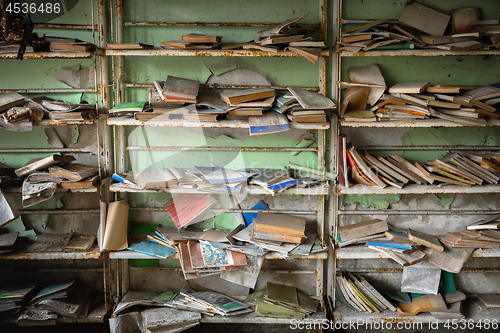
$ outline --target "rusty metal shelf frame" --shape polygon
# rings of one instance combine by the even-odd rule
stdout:
[[[111,117],[106,120],[107,124],[111,126],[152,126],[175,127],[216,128],[242,128],[247,129],[250,127],[248,121],[238,120],[205,121],[204,122],[179,120],[153,120],[136,120],[132,118],[127,119],[116,117]],[[290,122],[289,124],[291,129],[325,130],[330,128],[330,123],[300,123]]]
[[[122,192],[125,193],[194,193],[201,194],[210,192],[202,192],[195,189],[179,188],[172,187],[168,188],[155,190],[151,189],[147,190],[142,189],[123,186],[119,182],[114,184],[110,185],[110,191],[118,193]],[[279,195],[301,195],[324,196],[329,194],[329,186],[314,186],[316,187],[304,188],[289,188],[284,191]],[[248,194],[253,195],[271,195],[268,191],[263,188],[259,186],[249,186],[241,194],[242,195]],[[236,193],[231,195],[237,195]],[[320,212],[318,210],[318,215]]]
[[[353,127],[357,128],[361,127],[382,128],[410,128],[433,127],[481,127],[476,125],[467,125],[461,124],[454,122],[437,119],[416,120],[410,121],[398,121],[394,120],[390,121],[364,122],[353,122],[342,120],[339,121],[339,125],[342,127]],[[489,127],[500,126],[500,120],[488,120],[485,126]]]
[[[351,53],[344,51],[340,53],[341,57],[382,57],[391,56],[393,57],[398,56],[405,57],[414,56],[425,57],[460,56],[496,56],[500,55],[500,50],[496,49],[492,50],[450,51],[441,50],[433,49],[414,49],[412,50],[373,50],[365,52]]]
[[[174,56],[247,57],[300,57],[296,54],[288,51],[281,51],[276,54],[260,51],[238,50],[225,51],[221,50],[172,50],[155,49],[151,50],[104,50],[105,61],[110,57],[113,62],[112,71],[114,94],[116,103],[123,102],[124,88],[144,88],[150,85],[124,83],[124,56]],[[108,141],[105,147],[105,151],[116,156],[109,161],[114,161],[114,168],[110,165],[114,172],[125,172],[125,155],[126,149],[125,126],[182,126],[186,127],[194,125],[185,122],[174,125],[170,122],[118,122],[110,118],[106,122],[106,129],[113,128],[113,134],[107,133]],[[123,42],[123,30],[125,26],[152,25],[162,25],[162,23],[126,23],[123,19],[123,0],[113,0],[112,5],[114,12],[111,16],[112,20],[117,19],[111,25],[112,42],[119,44]],[[113,294],[119,298],[129,289],[128,261],[119,259],[114,259],[116,254],[110,253],[111,266],[116,274],[116,286],[109,286]],[[326,132],[330,125],[326,124],[317,125],[301,124],[292,124],[291,128],[304,129],[318,129],[318,148],[314,148],[318,153],[318,167],[325,166]],[[330,189],[326,187],[318,193],[317,217],[319,231],[323,241],[326,241],[325,232],[325,197]],[[316,288],[319,299],[324,295],[324,269],[328,253],[314,255],[316,262],[317,284]],[[330,50],[324,50],[318,61],[318,91],[325,95],[326,83],[326,59],[330,54]],[[262,318],[252,316],[245,319],[234,318],[206,319],[208,322],[235,322],[290,323],[290,320]],[[320,37],[326,40],[327,32],[327,0],[319,0],[320,26]],[[142,190],[124,189],[111,185],[109,190],[113,193],[117,193],[117,197],[125,198],[124,194],[132,192],[146,192]],[[234,121],[230,124],[222,122],[222,124],[205,124],[201,126],[214,127],[248,128],[248,123],[244,125],[236,125]],[[103,105],[108,110],[111,106],[112,95],[107,92],[102,94],[104,101]],[[269,194],[263,189],[250,190],[256,194]],[[296,189],[290,189],[282,194],[298,193]],[[102,86],[109,87],[109,82],[102,81]],[[115,139],[120,143],[116,146],[112,143]],[[101,46],[106,44],[104,36]],[[324,318],[324,314],[320,313],[320,317]],[[309,86],[308,89],[317,90]],[[195,127],[201,127],[198,123]],[[116,28],[116,38],[114,32]],[[310,193],[302,193],[306,195]]]
[[[329,264],[334,267],[329,271],[328,291],[332,298],[332,305],[335,309],[333,315],[334,322],[340,324],[348,324],[352,322],[361,322],[365,324],[390,323],[394,329],[396,324],[408,324],[433,323],[438,320],[430,315],[422,314],[415,316],[401,317],[396,313],[387,310],[380,314],[373,314],[358,312],[348,308],[335,299],[335,274],[337,267],[337,260],[375,259],[388,258],[385,254],[363,246],[348,246],[344,248],[337,248],[333,240],[337,238],[338,219],[342,215],[442,215],[455,214],[488,215],[496,211],[452,210],[421,211],[415,210],[340,210],[340,199],[343,194],[398,194],[489,193],[500,193],[500,185],[470,186],[449,186],[405,185],[402,189],[390,188],[383,189],[364,185],[355,185],[347,188],[336,187],[331,192],[336,194],[334,199],[330,200],[329,210],[330,218],[330,245],[332,254],[329,258]],[[353,53],[342,51],[338,51],[334,48],[332,56],[332,82],[341,82],[342,58],[369,57],[436,57],[448,56],[452,57],[471,56],[495,56],[500,55],[500,50],[476,50],[455,52],[451,51],[422,49],[414,50],[374,50],[366,52]],[[334,156],[330,159],[333,173],[336,169],[336,158],[338,147],[337,135],[342,127],[363,128],[409,128],[432,127],[471,127],[462,124],[436,119],[405,121],[390,121],[363,123],[359,122],[348,122],[340,118],[334,122],[332,116],[332,126],[331,151]],[[343,14],[342,0],[336,3],[334,8],[333,33],[333,45],[337,44],[341,37],[343,24],[365,24],[376,20],[347,20],[342,18]],[[414,147],[395,146],[391,147],[355,147],[361,149],[372,150],[418,150],[422,149],[451,150],[485,150],[496,149],[500,147],[452,147],[448,146],[432,147]],[[467,310],[466,319],[472,318],[476,321],[480,319],[497,319],[499,312],[486,314],[478,311],[475,306],[471,305],[472,309]],[[473,252],[472,257],[499,258],[500,254],[500,249],[477,249]],[[338,106],[341,102],[340,86],[335,83],[332,87],[332,93]],[[488,120],[486,126],[495,127],[500,125],[500,120]],[[352,270],[362,272],[371,272],[377,270],[363,267],[359,267]],[[498,269],[483,270],[498,273]],[[394,23],[398,21],[387,20]]]
[[[129,50],[122,50],[108,49],[104,50],[105,56],[159,56],[178,57],[176,56],[189,57],[193,56],[196,57],[292,57],[296,58],[303,57],[292,51],[279,51],[275,53],[266,51],[242,50],[220,50],[216,49],[202,50],[169,50],[158,48],[151,48],[153,49]],[[322,57],[328,57],[331,53],[327,50],[323,50],[319,56]]]
[[[78,59],[91,58],[93,54],[92,52],[28,52],[24,54],[23,59]],[[4,53],[0,54],[0,59],[17,59],[17,52],[13,52],[9,53]]]
[[[121,251],[115,251],[109,253],[110,259],[160,259],[160,258],[150,255],[139,253],[134,251],[126,250]],[[301,256],[299,255],[290,256],[285,259],[279,256],[268,254],[265,255],[265,259],[272,260],[310,260],[315,259],[313,260],[327,259],[328,255],[325,251],[320,253]],[[179,259],[178,255],[176,254],[168,259]]]
[[[386,259],[390,257],[381,252],[367,247],[362,245],[352,245],[336,249],[335,254],[336,259]],[[496,248],[497,249],[477,249],[472,253],[471,257],[480,258],[490,257],[491,258],[500,258],[500,249]]]

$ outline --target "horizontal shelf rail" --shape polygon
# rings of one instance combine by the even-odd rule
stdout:
[[[465,151],[465,150],[469,151],[486,150],[500,150],[500,146],[360,146],[355,148],[358,150],[461,150]]]
[[[110,191],[113,192],[136,193],[185,193],[206,194],[211,192],[204,192],[193,189],[171,187],[163,189],[153,190],[147,190],[129,187],[117,183],[110,185]],[[313,195],[315,196],[328,195],[329,191],[329,186],[326,184],[322,186],[316,186],[305,188],[289,188],[282,192],[276,195]],[[268,191],[261,187],[253,186],[248,186],[243,189],[242,193],[234,194],[236,193],[231,193],[231,195],[244,195],[248,194],[255,195],[271,195]]]
[[[338,210],[338,215],[483,215],[500,214],[500,211],[492,210]]]
[[[427,57],[450,56],[481,56],[500,55],[500,50],[496,49],[486,50],[453,51],[442,50],[436,49],[420,49],[415,49],[393,50],[376,50],[376,49],[364,52],[362,51],[354,53],[345,51],[340,52],[340,57],[394,57],[398,56],[403,57],[416,56]]]
[[[475,125],[466,125],[454,122],[437,119],[429,119],[425,120],[399,121],[395,120],[387,121],[365,122],[357,122],[341,120],[339,122],[341,127],[352,127],[356,128],[360,127],[381,128],[410,128],[433,127],[482,127]],[[500,120],[488,120],[485,126],[491,127],[496,126],[500,126]]]
[[[77,153],[88,152],[82,148],[0,148],[0,153],[49,153],[53,152],[70,153]]]
[[[230,22],[141,22],[127,21],[123,23],[123,27],[136,26],[219,26],[242,27],[272,27],[277,25],[280,23],[252,23]],[[312,26],[318,28],[320,27],[319,23],[317,24],[307,24],[308,26]]]
[[[45,210],[20,210],[18,211],[22,214],[85,214],[96,213],[100,213],[100,209],[51,209],[47,209]]]
[[[23,59],[68,59],[87,58],[91,58],[94,53],[88,52],[27,52],[23,54]],[[17,52],[13,52],[7,53],[0,54],[0,59],[17,59]]]
[[[76,88],[72,89],[62,88],[55,88],[53,89],[0,89],[1,94],[2,93],[9,92],[14,92],[31,94],[46,93],[94,93],[97,91],[99,93],[101,92],[97,89],[93,88]]]
[[[297,210],[264,210],[242,209],[210,209],[209,212],[226,213],[262,213],[283,214],[306,215],[317,215],[318,211],[307,210],[309,211]],[[152,211],[165,212],[165,207],[130,207],[129,210],[142,211]]]
[[[261,85],[238,85],[218,84],[200,84],[201,87],[227,88],[263,88],[261,87],[269,88],[277,90],[287,90],[289,86],[283,86]],[[145,88],[154,87],[154,84],[144,83],[124,83],[124,88]],[[320,91],[319,87],[297,87],[307,90],[316,91]]]
[[[70,24],[65,24],[45,23],[34,23],[33,26],[35,28],[48,28],[69,29],[75,29],[92,30],[93,28],[96,30],[98,29],[98,25],[94,25]]]
[[[357,184],[353,186],[345,188],[341,187],[337,187],[339,194],[431,194],[454,193],[470,193],[474,194],[487,193],[500,193],[500,185],[478,185],[469,187],[457,185],[447,185],[443,186],[433,185],[418,185],[416,184],[406,185],[401,189],[393,187],[380,188],[373,186]]]
[[[202,56],[211,57],[303,57],[300,55],[291,51],[282,51],[274,52],[250,50],[221,50],[217,49],[199,50],[186,50],[182,49],[176,50],[170,50],[159,48],[154,48],[150,49],[131,50],[119,49],[104,49],[104,56],[187,56],[204,57]],[[327,57],[331,54],[329,50],[323,50],[319,56],[323,57]]]
[[[300,151],[304,151],[317,152],[319,148],[308,148],[286,147],[221,147],[217,146],[211,147],[181,147],[177,146],[173,147],[168,147],[134,146],[127,146],[125,149],[133,151],[180,151],[209,151],[213,150],[226,151],[270,151],[281,152]]]
[[[354,245],[341,248],[335,249],[335,257],[338,259],[389,259],[389,257],[383,253],[379,251],[370,248],[366,246]],[[500,249],[482,249],[478,248],[472,253],[471,257],[482,258],[500,258]]]
[[[208,122],[208,121],[203,122],[179,120],[149,120],[145,121],[129,118],[111,117],[106,120],[108,125],[119,126],[148,126],[171,127],[194,127],[205,128],[203,127],[212,128],[241,128],[248,129],[250,126],[247,120],[225,120]],[[290,122],[289,125],[291,129],[324,130],[331,128],[329,123],[298,123]]]

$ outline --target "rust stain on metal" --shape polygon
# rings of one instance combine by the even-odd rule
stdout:
[[[35,27],[48,28],[56,28],[75,29],[79,29],[92,30],[92,25],[88,25],[70,24],[58,24],[40,23],[36,23],[32,25]],[[97,25],[93,25],[95,26],[93,27],[97,29]]]

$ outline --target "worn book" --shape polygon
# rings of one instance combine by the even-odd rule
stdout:
[[[63,156],[61,155],[55,154],[48,157],[40,159],[35,159],[31,160],[24,166],[15,170],[15,172],[18,177],[22,177],[32,172],[39,170],[44,169],[52,165],[60,163],[68,163],[73,161],[76,159],[72,156],[68,155]]]
[[[290,126],[286,116],[282,114],[273,111],[271,112],[267,112],[260,116],[249,116],[249,131],[250,135],[260,135],[265,134],[276,133],[286,131],[290,129]]]
[[[67,189],[74,188],[83,188],[94,187],[98,184],[100,179],[99,175],[95,175],[78,181],[66,181],[64,180],[59,183],[60,188],[69,188]]]
[[[191,34],[182,35],[181,39],[188,42],[195,43],[211,43],[220,42],[222,38],[223,37],[217,36],[206,35],[194,33],[189,33]]]
[[[444,249],[442,245],[437,238],[438,237],[433,236],[414,230],[410,228],[409,230],[408,228],[408,238],[412,241],[419,244],[432,248],[439,251],[443,251]]]
[[[1,112],[13,107],[22,105],[26,104],[26,101],[24,97],[16,92],[6,92],[8,93],[0,94],[0,112]]]
[[[60,166],[53,166],[49,167],[49,171],[50,175],[54,176],[63,177],[71,181],[79,181],[84,179],[95,175],[99,173],[98,167],[91,166],[78,163],[70,163],[68,164],[64,164]]]
[[[300,46],[302,47],[296,46],[289,46],[288,48],[289,50],[298,54],[304,57],[310,62],[314,64],[316,64],[317,60],[318,60],[323,48],[319,47],[306,47]]]
[[[86,236],[82,235],[80,236],[73,236],[65,247],[63,248],[63,252],[84,252],[89,250],[93,245],[95,241],[96,237],[97,236],[90,235]]]
[[[426,90],[426,88],[430,86],[430,82],[400,82],[395,85],[394,85],[388,89],[389,93],[420,93]]]
[[[143,189],[147,189],[164,188],[170,186],[174,186],[178,184],[178,180],[175,176],[169,169],[165,168],[149,170],[140,171],[134,175],[136,184]]]
[[[492,229],[497,230],[495,229],[500,229],[500,214],[496,214],[491,217],[488,218],[475,223],[467,226],[467,230],[475,230],[488,229]]]
[[[260,88],[236,89],[230,89],[223,90],[220,94],[221,98],[229,105],[241,103],[273,97],[275,96],[275,91],[271,88],[262,87]]]
[[[192,121],[217,121],[217,115],[215,114],[196,114],[188,113],[182,115],[183,119],[183,120]]]
[[[128,113],[140,112],[144,111],[144,110],[146,103],[144,102],[123,102],[116,105],[111,109],[109,111],[110,115],[120,115]]]
[[[146,49],[153,48],[153,45],[146,44],[142,43],[138,43],[120,44],[111,44],[109,43],[105,45],[107,49],[129,50]]]
[[[303,240],[304,238],[300,236],[296,236],[284,234],[275,233],[259,231],[255,228],[256,223],[252,223],[251,228],[251,235],[252,239],[254,239],[264,241],[284,242],[289,243],[293,243],[300,244]]]
[[[172,220],[178,229],[183,228],[193,223],[200,222],[200,218],[206,211],[215,206],[218,202],[215,197],[209,194],[190,194],[187,193],[183,194],[179,194],[173,197],[173,199],[166,204],[165,207]]]
[[[376,234],[382,233],[388,230],[388,226],[385,220],[375,219],[356,223],[345,226],[339,227],[337,232],[342,242],[347,242],[359,238]]]
[[[198,94],[200,82],[197,80],[193,80],[169,75],[167,78],[163,87],[163,92],[164,96],[182,98],[195,100]]]
[[[291,235],[302,237],[306,237],[305,232],[306,219],[302,217],[286,215],[282,214],[259,213],[257,217],[253,222],[255,230],[264,232]]]
[[[431,35],[443,35],[451,18],[451,15],[441,12],[437,10],[416,2],[410,2],[412,3],[407,3],[403,9],[399,18],[399,22],[400,22],[417,29]]]
[[[47,286],[37,293],[36,296],[31,299],[29,303],[31,305],[36,305],[43,300],[50,299],[61,298],[65,298],[72,293],[75,289],[77,285],[77,279],[66,280],[61,282],[53,283]]]
[[[332,100],[321,94],[313,91],[309,91],[301,88],[295,87],[288,87],[288,89],[297,100],[304,109],[331,109],[335,108],[335,104]]]
[[[91,52],[95,50],[95,45],[91,43],[82,42],[74,43],[64,43],[52,42],[49,46],[50,51],[55,52],[55,51],[72,52]]]

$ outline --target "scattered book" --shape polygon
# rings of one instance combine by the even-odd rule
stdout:
[[[167,78],[163,87],[163,92],[164,96],[183,98],[187,99],[196,100],[198,94],[199,86],[200,82],[196,80],[192,80],[178,77],[170,76],[170,74]]]
[[[220,42],[222,37],[218,36],[214,36],[199,34],[195,33],[191,33],[186,35],[182,35],[182,40],[185,41],[193,43],[211,43]]]

